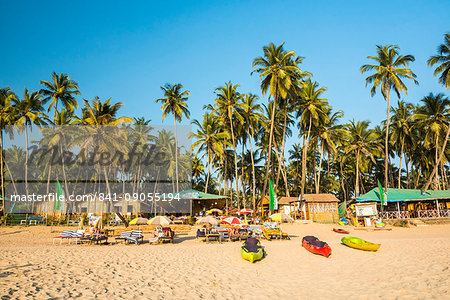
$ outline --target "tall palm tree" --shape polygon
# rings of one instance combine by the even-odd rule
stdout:
[[[303,131],[303,145],[302,165],[301,199],[303,199],[304,192],[306,181],[306,168],[308,148],[312,127],[312,126],[317,124],[320,120],[324,120],[326,117],[325,111],[329,106],[326,99],[320,96],[326,91],[326,87],[319,87],[318,83],[308,79],[304,84],[300,92],[297,107],[297,118],[300,117],[299,126]]]
[[[269,137],[269,152],[266,164],[266,169],[263,190],[261,196],[261,200],[265,196],[270,166],[272,148],[273,128],[278,98],[286,99],[288,92],[291,88],[292,84],[292,78],[295,78],[301,72],[297,65],[290,62],[297,61],[296,56],[294,51],[290,51],[286,52],[283,47],[284,43],[277,46],[270,42],[269,45],[263,47],[264,56],[255,58],[253,62],[254,71],[252,73],[256,72],[260,75],[261,83],[261,88],[263,96],[269,91],[269,93],[273,100],[274,106],[271,117],[271,123]]]
[[[76,130],[68,125],[77,125],[79,121],[73,111],[67,111],[64,107],[61,111],[57,111],[55,117],[50,123],[53,127],[52,128],[46,127],[41,129],[42,138],[38,141],[41,147],[48,147],[51,151],[48,163],[47,174],[47,183],[46,194],[49,194],[51,174],[52,174],[52,161],[54,154],[55,147],[61,158],[61,168],[64,181],[64,187],[66,195],[69,196],[68,183],[65,168],[65,162],[63,152],[70,147],[71,138],[69,142],[68,139],[73,137]]]
[[[90,147],[99,149],[100,152],[106,152],[111,153],[111,150],[122,151],[126,143],[126,138],[118,134],[116,130],[111,130],[110,126],[116,126],[133,122],[133,119],[129,117],[117,117],[118,110],[124,105],[120,102],[111,105],[111,97],[103,102],[98,97],[94,97],[90,104],[88,100],[84,99],[84,106],[82,110],[82,116],[81,123],[88,126],[81,131],[77,138],[80,149],[86,149]],[[103,165],[103,171],[108,195],[111,195],[111,192],[106,167],[107,166]],[[100,179],[100,164],[98,164],[98,176]],[[123,218],[119,215],[121,219]]]
[[[388,185],[388,163],[389,159],[388,150],[390,114],[390,95],[392,88],[400,99],[400,94],[403,90],[407,95],[407,88],[402,79],[411,79],[418,85],[418,81],[414,78],[418,77],[408,68],[409,63],[415,60],[414,56],[410,55],[401,55],[399,52],[400,47],[391,45],[383,46],[377,45],[377,56],[368,56],[367,58],[375,61],[376,64],[366,64],[360,67],[361,74],[362,73],[373,71],[375,72],[365,79],[366,85],[372,85],[371,92],[372,97],[375,95],[377,88],[380,88],[382,94],[387,103],[386,133],[385,140],[385,190],[387,193]]]
[[[419,121],[420,125],[425,128],[424,145],[425,147],[429,148],[431,144],[434,144],[435,152],[434,168],[424,188],[425,192],[426,191],[434,178],[435,182],[435,187],[436,189],[439,183],[437,170],[442,159],[442,156],[445,150],[449,135],[450,129],[449,122],[450,124],[450,100],[442,93],[435,95],[431,93],[420,101],[424,104],[419,107],[417,112],[413,117],[414,119]],[[443,132],[446,132],[445,138],[442,144],[442,149],[439,153],[439,141],[443,134]]]
[[[347,128],[349,132],[349,138],[344,147],[345,151],[345,154],[349,154],[353,153],[356,159],[355,166],[356,171],[355,174],[355,197],[359,195],[360,187],[359,178],[360,180],[361,154],[369,158],[375,163],[374,155],[377,154],[379,149],[376,142],[376,135],[374,134],[368,129],[369,125],[369,121],[359,121],[351,120]]]
[[[175,142],[175,147],[178,152],[177,133],[176,123],[182,121],[183,115],[189,120],[190,113],[186,102],[190,93],[189,91],[182,91],[183,85],[179,83],[173,85],[168,83],[160,87],[164,94],[164,98],[155,99],[155,103],[159,102],[162,103],[161,109],[163,113],[162,117],[163,121],[168,114],[173,114],[174,120]],[[178,154],[179,153],[175,153],[176,185],[177,188],[176,192],[179,193],[178,172]]]
[[[221,119],[225,119],[227,121],[226,123],[229,127],[231,132],[232,144],[234,152],[235,177],[236,193],[238,208],[240,207],[240,198],[238,186],[238,172],[237,161],[236,144],[236,140],[234,130],[235,125],[234,123],[234,119],[241,123],[243,122],[243,118],[239,111],[242,107],[242,103],[240,101],[242,96],[237,90],[239,85],[228,82],[224,86],[218,87],[215,91],[217,96],[215,100],[214,108],[213,112],[217,113]]]
[[[398,188],[401,189],[401,178],[402,162],[404,154],[405,140],[408,144],[412,143],[413,136],[411,132],[412,130],[412,115],[414,107],[412,104],[402,101],[398,101],[398,108],[391,108],[393,114],[391,118],[392,128],[391,142],[395,146],[397,146],[397,151],[400,155],[399,169],[398,176]]]
[[[324,111],[325,116],[322,122],[320,122],[316,129],[313,140],[317,140],[317,144],[321,143],[320,144],[320,151],[319,149],[320,156],[318,169],[315,187],[316,187],[316,193],[319,193],[320,186],[320,182],[324,152],[324,151],[328,153],[328,158],[330,153],[336,154],[338,146],[343,139],[348,138],[348,131],[341,124],[337,124],[340,118],[342,118],[344,114],[341,110],[333,113],[331,108],[329,108]]]
[[[30,93],[25,87],[23,98],[22,100],[17,99],[17,98],[13,100],[17,113],[17,118],[14,125],[19,126],[20,130],[24,129],[25,133],[25,173],[25,190],[28,199],[28,160],[29,156],[28,143],[28,126],[30,126],[30,130],[33,124],[40,125],[45,123],[44,119],[47,117],[43,115],[44,108],[42,101],[42,95],[37,91]]]
[[[2,207],[3,212],[5,205],[4,199],[5,195],[4,178],[4,172],[3,165],[4,167],[3,146],[3,133],[5,129],[6,129],[8,125],[12,124],[15,117],[15,110],[12,104],[17,97],[13,91],[9,87],[5,87],[0,89],[0,167],[1,185]]]
[[[203,114],[203,119],[202,123],[194,119],[193,124],[198,127],[196,133],[190,133],[196,140],[192,145],[192,149],[199,147],[198,148],[195,154],[195,158],[200,151],[204,151],[207,158],[207,176],[205,186],[205,193],[209,192],[208,191],[208,185],[210,177],[210,166],[212,162],[214,153],[222,153],[224,150],[224,146],[229,145],[229,142],[225,143],[223,141],[229,137],[227,133],[220,130],[220,127],[217,121],[211,113]]]
[[[439,64],[434,71],[434,76],[438,76],[440,73],[439,82],[444,85],[446,89],[450,89],[450,33],[446,33],[444,36],[445,42],[438,47],[438,54],[430,57],[427,62],[430,67],[436,65],[434,64]]]
[[[58,110],[58,103],[60,102],[65,107],[67,111],[72,111],[78,107],[78,103],[74,96],[75,95],[81,95],[78,85],[75,81],[71,80],[68,74],[63,74],[62,72],[59,76],[56,72],[52,72],[52,81],[40,81],[40,84],[44,84],[45,88],[41,89],[40,92],[44,97],[44,103],[50,102],[48,109],[49,112],[54,107],[54,115],[56,118],[56,113]]]
[[[243,100],[242,115],[243,115],[245,127],[247,128],[247,134],[250,151],[250,155],[252,167],[252,201],[253,209],[255,212],[256,204],[256,181],[255,162],[253,152],[252,141],[255,137],[255,133],[262,119],[262,110],[261,105],[257,103],[258,99],[258,96],[251,94],[245,94]]]

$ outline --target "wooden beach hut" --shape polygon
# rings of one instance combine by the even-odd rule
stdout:
[[[383,213],[378,214],[384,219],[424,218],[441,217],[450,217],[450,190],[428,190],[425,194],[421,190],[411,189],[401,189],[389,188],[387,195],[387,206],[384,206]],[[375,188],[370,191],[356,198],[356,202],[376,202],[380,207],[380,197],[378,188]]]
[[[339,219],[338,208],[338,204],[339,200],[335,196],[331,194],[305,194],[300,202],[299,206],[300,210],[303,214],[304,218],[314,221],[325,222],[337,222]]]

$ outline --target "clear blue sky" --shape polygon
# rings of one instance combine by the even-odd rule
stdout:
[[[443,42],[443,34],[450,31],[450,1],[441,1],[302,1],[248,1],[241,3],[237,1],[98,1],[56,1],[1,1],[0,33],[2,37],[0,52],[0,87],[9,86],[21,96],[25,87],[31,90],[40,89],[39,80],[49,80],[52,71],[68,73],[72,79],[79,83],[83,98],[90,99],[97,96],[123,102],[122,114],[150,119],[154,125],[162,122],[160,106],[152,101],[161,96],[160,86],[167,82],[182,84],[191,91],[189,105],[193,118],[201,118],[203,104],[214,102],[214,88],[230,80],[241,85],[241,92],[260,93],[259,76],[250,76],[252,59],[262,54],[262,47],[270,42],[279,43],[285,42],[285,47],[306,58],[301,67],[314,74],[314,79],[328,88],[326,96],[332,106],[345,112],[344,121],[353,118],[379,123],[385,116],[385,103],[381,96],[371,97],[358,67],[367,62],[366,56],[375,54],[375,44],[398,44],[403,54],[412,54],[417,58],[411,67],[418,76],[419,86],[407,82],[410,91],[404,100],[416,103],[429,92],[447,92],[437,82],[426,62],[429,56],[435,54],[437,46]]]

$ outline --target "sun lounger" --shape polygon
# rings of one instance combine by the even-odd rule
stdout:
[[[126,239],[126,238],[131,236],[131,231],[124,231],[119,235],[115,236],[115,240],[117,244],[118,240],[120,243],[120,241],[124,241],[125,243]]]
[[[90,244],[94,243],[99,244],[104,241],[107,242],[108,238],[106,235],[102,234],[93,234],[90,238]]]
[[[158,239],[163,243],[167,241],[170,243],[173,243],[174,238],[175,234],[173,230],[169,227],[163,227],[162,230],[162,236]]]
[[[206,232],[203,230],[198,229],[196,235],[197,240],[199,238],[206,238]]]
[[[222,241],[227,240],[228,240],[230,236],[229,234],[229,230],[223,228],[219,226],[216,226],[214,227],[219,234],[221,234],[221,239]]]
[[[71,240],[72,240],[77,244],[79,240],[83,238],[85,233],[85,231],[83,230],[75,230],[77,231],[65,230],[67,231],[63,231],[59,236],[53,238],[53,245],[57,239],[58,240],[59,240],[61,245],[63,240],[67,240],[69,245]]]
[[[28,219],[25,219],[21,220],[20,225],[27,225],[27,224],[31,225],[34,220],[35,223],[35,216],[29,216]]]
[[[152,234],[154,235],[149,238],[149,244],[155,244],[159,243],[159,236],[154,234]]]
[[[127,237],[125,237],[125,239],[126,241],[135,243],[137,245],[141,242],[142,244],[143,240],[142,230],[132,230],[130,235]]]

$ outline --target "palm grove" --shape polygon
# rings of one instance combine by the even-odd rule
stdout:
[[[172,115],[176,134],[156,137],[146,132],[137,132],[144,139],[168,139],[174,162],[164,176],[172,179],[174,191],[179,191],[178,180],[181,172],[188,172],[192,162],[192,184],[195,189],[231,196],[231,206],[258,208],[262,202],[262,196],[268,193],[268,179],[274,180],[278,195],[295,196],[311,193],[332,192],[344,201],[377,186],[377,180],[387,188],[448,189],[448,160],[450,153],[447,144],[450,132],[450,100],[443,94],[428,94],[415,105],[402,100],[411,84],[419,84],[410,64],[416,59],[411,55],[402,54],[398,46],[390,45],[378,46],[359,71],[366,76],[365,83],[371,96],[381,93],[386,102],[386,121],[372,127],[369,121],[351,120],[345,124],[341,121],[345,113],[331,107],[324,95],[326,88],[313,80],[313,74],[301,69],[303,58],[279,45],[270,44],[263,48],[262,55],[254,58],[252,75],[260,78],[262,95],[268,99],[265,103],[254,94],[242,92],[238,84],[227,82],[216,88],[214,102],[204,106],[203,119],[193,120],[192,148],[183,151],[177,144],[176,124],[190,116],[187,103],[190,93],[180,84],[167,84],[162,87],[163,97],[154,101],[162,103],[163,118]],[[3,154],[3,137],[9,125],[22,125],[25,129],[32,124],[65,124],[116,125],[133,123],[129,126],[149,125],[149,120],[117,116],[121,103],[111,104],[109,99],[103,102],[98,97],[91,101],[83,100],[82,116],[75,116],[74,110],[78,105],[75,96],[80,94],[78,86],[68,75],[54,73],[52,81],[42,81],[43,88],[38,92],[25,91],[22,100],[7,87],[0,90],[1,149]],[[428,59],[428,65],[434,69],[434,74],[447,90],[450,86],[450,34],[445,34],[443,44],[438,47],[437,53]],[[299,129],[298,143],[294,143],[290,149],[286,149],[286,139],[293,135],[292,130],[295,126]],[[146,170],[135,170],[130,178],[137,190],[139,180]],[[7,171],[4,166],[9,165],[2,156],[1,175]],[[28,153],[24,150],[23,159],[28,159]],[[2,194],[5,193],[2,175]],[[398,164],[391,163],[395,157]]]

